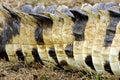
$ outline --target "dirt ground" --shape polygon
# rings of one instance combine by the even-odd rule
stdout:
[[[112,79],[116,80],[119,79],[115,76],[103,75],[104,74],[99,75],[96,73],[91,73],[83,71],[76,71],[78,72],[71,71],[67,71],[59,69],[43,66],[42,65],[38,63],[24,64],[19,62],[17,63],[8,62],[4,61],[0,61],[0,80],[114,80]],[[43,4],[48,6],[52,4],[56,4],[60,5],[62,4],[66,5],[70,7],[80,7],[82,3],[89,2],[89,3],[100,2],[100,0],[18,0],[20,1],[16,0],[0,0],[1,4],[6,5],[8,8],[8,6],[13,9],[16,10],[20,10],[22,5],[26,4],[27,3],[33,4],[34,5],[39,4]],[[110,0],[105,0],[107,1],[101,0],[103,2],[112,1]],[[114,0],[115,2],[119,2],[119,0]]]

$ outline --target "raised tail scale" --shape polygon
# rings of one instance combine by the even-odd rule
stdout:
[[[72,69],[73,70],[80,70],[84,68],[85,69],[89,71],[96,71],[99,73],[108,73],[116,75],[120,75],[120,44],[119,46],[120,40],[120,7],[118,4],[111,2],[107,3],[97,3],[93,5],[88,4],[84,4],[79,8],[70,8],[64,5],[61,6],[53,5],[46,8],[42,5],[39,5],[34,8],[33,9],[31,5],[27,5],[23,6],[22,11],[20,12],[13,11],[3,6],[0,9],[0,58],[9,61],[15,62],[20,61],[24,61],[28,63],[35,61],[36,62],[40,62],[41,64],[55,67],[56,66],[62,68],[66,70]]]

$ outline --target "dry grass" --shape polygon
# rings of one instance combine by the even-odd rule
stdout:
[[[107,77],[100,75],[102,76],[97,75],[96,73],[92,74],[88,73],[84,71],[72,72],[74,71],[66,71],[49,67],[49,68],[45,66],[41,66],[41,65],[37,63],[33,63],[28,65],[28,64],[17,63],[16,65],[14,62],[14,64],[10,62],[1,61],[0,64],[0,80],[92,80],[90,79],[95,80],[108,80]]]
[[[91,73],[83,71],[73,72],[75,71],[66,71],[62,70],[49,67],[49,68],[45,66],[41,66],[40,64],[36,63],[27,64],[23,64],[18,62],[19,63],[14,63],[10,62],[0,61],[0,80],[114,80],[112,79],[117,80],[118,78],[116,76],[104,75],[103,74],[99,75],[96,73]],[[13,9],[16,10],[20,10],[21,6],[27,3],[30,3],[34,5],[38,4],[40,4],[38,3],[47,5],[56,4],[60,5],[63,4],[68,5],[70,7],[82,6],[80,5],[85,2],[89,2],[92,3],[96,1],[94,0],[83,0],[85,1],[79,0],[51,0],[53,1],[49,0],[18,0],[20,1],[16,0],[0,0],[2,5],[3,4],[6,5],[8,8],[8,6]],[[95,0],[97,1],[99,0]],[[118,1],[120,0],[116,0]]]
[[[118,78],[114,76],[104,75],[103,74],[99,75],[95,73],[91,73],[83,71],[73,72],[75,71],[67,71],[55,68],[54,68],[43,66],[42,65],[38,63],[25,64],[18,62],[20,63],[16,63],[1,61],[0,64],[0,80],[114,80],[112,79],[117,80]]]

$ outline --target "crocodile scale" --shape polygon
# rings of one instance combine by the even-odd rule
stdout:
[[[44,65],[52,66],[56,66],[62,68],[66,70],[72,69],[75,70],[79,70],[84,68],[89,71],[97,71],[97,73],[108,73],[116,75],[120,75],[120,44],[119,46],[120,40],[119,41],[120,33],[120,5],[111,3],[98,3],[94,5],[86,4],[82,4],[81,8],[67,8],[69,7],[63,5],[58,7],[54,5],[47,8],[47,9],[43,10],[43,9],[39,12],[34,10],[33,12],[29,12],[32,10],[30,10],[27,12],[14,11],[9,9],[4,6],[0,6],[0,58],[9,61],[15,62],[20,61],[24,61],[28,63],[35,61],[35,62],[39,62]]]

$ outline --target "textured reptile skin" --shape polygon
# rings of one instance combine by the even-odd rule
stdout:
[[[38,11],[29,12],[30,10],[26,13],[22,12],[17,12],[10,10],[5,7],[1,7],[0,10],[0,58],[9,61],[15,62],[20,61],[24,61],[28,63],[35,61],[35,62],[39,62],[44,65],[57,66],[61,68],[69,70],[69,69],[78,70],[84,68],[87,70],[92,71],[96,71],[99,73],[108,73],[118,75],[120,75],[120,49],[119,45],[120,41],[119,39],[120,33],[120,6],[116,4],[112,6],[107,3],[106,4],[102,3],[100,3],[93,5],[93,6],[89,4],[85,4],[81,6],[81,9],[77,8],[69,8],[66,6],[60,6],[58,7],[54,5],[45,10],[41,10],[39,14]]]

